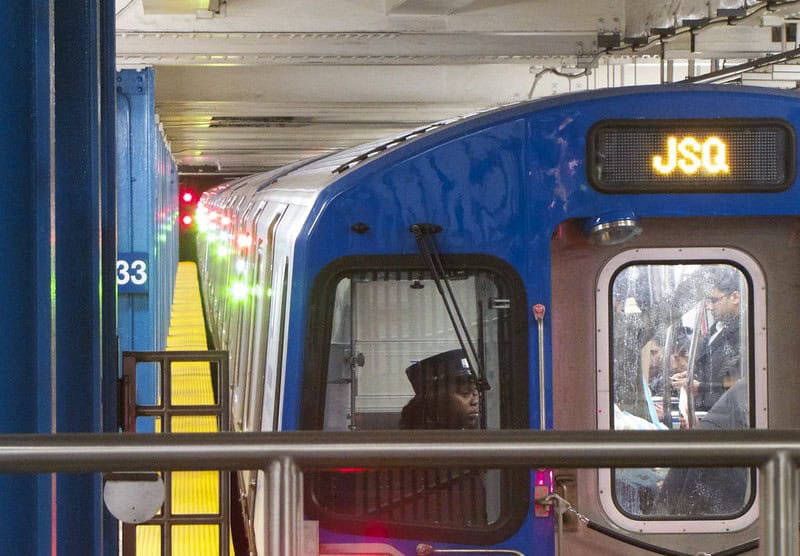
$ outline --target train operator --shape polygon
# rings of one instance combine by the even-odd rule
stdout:
[[[475,379],[475,375],[470,372],[469,363],[463,350],[456,349],[434,355],[413,364],[406,369],[406,374],[412,386],[415,395],[402,410],[400,422],[400,429],[481,429],[481,413],[480,394]]]

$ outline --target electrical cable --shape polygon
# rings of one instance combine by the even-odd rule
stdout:
[[[633,52],[649,48],[657,42],[661,43],[663,51],[663,45],[670,42],[688,33],[694,34],[713,26],[743,22],[764,10],[800,3],[800,0],[785,0],[781,1],[765,1],[759,5],[754,7],[743,16],[722,16],[709,19],[706,23],[695,27],[691,26],[676,27],[673,32],[650,36],[644,44],[637,45],[631,44],[615,47],[609,47],[597,53],[582,71],[573,74],[561,71],[554,68],[546,68],[536,73],[527,98],[532,99],[536,86],[544,75],[549,73],[569,79],[588,76],[601,56],[628,51]]]
[[[713,553],[701,552],[691,554],[674,550],[649,543],[597,523],[592,520],[574,508],[568,500],[555,493],[551,493],[545,498],[536,502],[539,503],[553,505],[560,516],[565,510],[573,513],[581,523],[590,529],[624,543],[664,556],[693,556],[697,554],[705,554],[709,556],[736,556],[752,550],[759,546],[759,538]]]
[[[115,13],[115,17],[117,17],[127,10],[130,6],[136,2],[138,0],[130,0],[127,4],[118,11]]]
[[[759,547],[759,539],[757,538],[752,540],[719,552],[713,553],[712,556],[736,556],[755,549]]]
[[[588,528],[594,530],[619,541],[658,554],[666,556],[695,556],[692,554],[677,551],[651,544],[618,532],[614,530],[598,524],[589,520],[586,524]]]

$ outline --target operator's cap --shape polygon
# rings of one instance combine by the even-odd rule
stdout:
[[[437,384],[456,384],[474,381],[465,352],[460,348],[440,353],[414,363],[406,369],[406,374],[416,395],[423,394]]]

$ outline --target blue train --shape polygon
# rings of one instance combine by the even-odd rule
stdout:
[[[522,428],[569,430],[646,429],[797,428],[800,345],[795,339],[800,293],[800,186],[797,182],[797,129],[800,124],[800,98],[794,93],[730,86],[667,86],[596,91],[523,103],[435,124],[393,138],[225,184],[203,194],[199,208],[198,258],[206,312],[216,347],[231,351],[231,424],[237,431]],[[561,521],[541,500],[554,491],[592,521],[618,535],[686,555],[742,547],[758,535],[757,481],[749,469],[645,469],[516,471],[459,469],[374,471],[355,468],[306,477],[306,517],[319,523],[320,554],[410,555],[470,550],[480,554],[642,554],[641,550],[579,525],[569,512]],[[264,476],[241,471],[237,488],[251,550],[264,555]]]

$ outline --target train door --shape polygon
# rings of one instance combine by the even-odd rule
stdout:
[[[799,381],[795,369],[800,349],[793,336],[800,293],[798,282],[800,263],[794,253],[800,240],[800,220],[793,218],[643,218],[641,236],[620,246],[591,245],[578,222],[562,222],[552,240],[553,427],[562,430],[612,429],[647,429],[668,431],[683,428],[716,429],[739,428],[797,428],[800,423],[800,409],[794,401]],[[688,553],[715,552],[739,545],[757,536],[756,472],[746,469],[659,469],[556,470],[556,482],[574,507],[597,523],[652,544]],[[636,555],[645,552],[570,522],[563,536],[563,554]]]
[[[222,305],[219,312],[221,327],[220,342],[223,349],[230,350],[235,347],[238,331],[238,320],[233,319],[233,315],[237,310],[237,306],[232,297],[230,290],[231,285],[227,278],[235,274],[235,259],[233,255],[236,251],[236,232],[241,223],[234,215],[243,215],[244,207],[250,199],[240,196],[233,198],[229,208],[221,215],[221,231],[224,235],[225,241],[219,248],[218,254],[221,261],[221,276],[225,277],[225,283],[221,284],[224,293],[221,297]]]
[[[268,407],[272,407],[274,398],[274,381],[265,382],[266,372],[266,353],[269,340],[273,283],[275,234],[279,223],[285,211],[286,205],[271,202],[260,215],[256,223],[255,263],[256,267],[255,288],[256,293],[254,306],[253,331],[246,358],[249,368],[245,393],[245,402],[243,430],[253,432],[274,430],[271,424],[269,428],[262,430],[262,412],[266,395]]]
[[[235,429],[249,432],[274,431],[274,417],[276,377],[272,371],[267,371],[267,351],[272,335],[268,333],[274,329],[273,304],[280,308],[282,296],[273,295],[273,288],[282,281],[275,282],[275,239],[278,226],[288,205],[280,203],[268,203],[263,206],[254,223],[255,230],[253,250],[254,254],[253,313],[253,330],[245,360],[246,371],[240,391],[234,391],[234,398],[241,406],[241,423],[234,423]],[[239,493],[247,520],[247,532],[251,546],[255,546],[255,533],[258,471],[241,470],[238,477]],[[266,425],[262,430],[263,408],[267,408]],[[264,506],[262,493],[259,507]],[[259,515],[264,512],[260,508]]]
[[[232,242],[233,273],[229,287],[233,305],[231,340],[228,345],[231,362],[231,411],[232,429],[242,430],[243,415],[245,402],[245,386],[249,364],[246,358],[246,350],[251,336],[253,312],[256,291],[254,287],[255,269],[252,245],[255,223],[264,206],[264,202],[258,203],[249,201],[234,229],[234,236]]]

